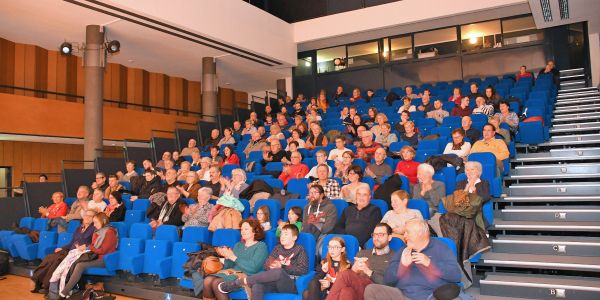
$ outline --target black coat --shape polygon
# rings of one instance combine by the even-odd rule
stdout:
[[[119,222],[124,221],[125,216],[126,212],[126,208],[125,205],[122,204],[113,211],[110,216],[109,219],[110,222]]]
[[[160,178],[159,176],[155,176],[151,181],[144,181],[140,189],[139,193],[138,198],[143,199],[149,199],[151,195],[162,191],[162,187],[160,183]]]

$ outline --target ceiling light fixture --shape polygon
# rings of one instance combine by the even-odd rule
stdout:
[[[60,48],[60,53],[63,55],[71,55],[73,50],[73,47],[71,43],[65,41],[61,44],[59,50]]]
[[[112,54],[116,53],[120,51],[120,42],[116,40],[114,40],[107,43],[106,48],[107,52]]]

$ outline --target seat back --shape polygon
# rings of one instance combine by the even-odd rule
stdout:
[[[129,226],[130,226],[135,223],[139,223],[144,221],[145,219],[145,211],[135,210],[127,210],[125,215],[125,219],[124,222]]]
[[[381,211],[382,218],[389,209],[388,205],[384,200],[378,199],[371,199],[370,203],[378,207]]]
[[[207,227],[189,226],[191,227],[186,227],[183,231],[182,238],[182,242],[193,243],[202,243],[211,244],[212,240],[212,232],[209,231]]]
[[[122,238],[119,240],[118,263],[116,268],[119,270],[133,270],[132,257],[137,255],[143,253],[145,248],[145,239],[139,238],[133,238]]]
[[[416,209],[420,211],[422,215],[425,220],[429,220],[430,218],[429,207],[427,201],[426,201],[422,199],[409,199],[409,201],[407,205],[407,208]]]
[[[338,218],[340,218],[345,208],[348,207],[349,203],[342,199],[331,199],[332,204],[336,207],[337,213]]]
[[[468,156],[468,161],[477,161],[481,163],[482,167],[482,171],[481,178],[487,180],[491,183],[496,176],[496,172],[497,168],[496,163],[496,159],[495,155],[489,152],[483,152],[479,153],[473,153]]]
[[[241,240],[240,231],[235,229],[217,229],[213,234],[212,245],[216,247],[222,246],[226,246],[228,247],[233,248],[235,244]]]
[[[73,235],[73,233],[65,232],[58,234],[56,246],[58,249],[58,247],[62,247],[69,243],[72,239]]]
[[[308,193],[308,189],[307,186],[310,182],[310,180],[306,178],[293,178],[288,181],[287,191],[291,193],[299,194],[301,198],[305,198]]]
[[[111,222],[110,225],[114,228],[116,228],[118,232],[119,238],[124,238],[129,236],[129,229],[126,223],[124,222]]]
[[[359,243],[356,237],[351,235],[335,234],[327,234],[323,239],[321,252],[322,254],[322,258],[325,258],[328,252],[328,244],[331,239],[332,238],[337,236],[343,238],[345,242],[346,254],[347,258],[350,262],[354,262],[354,258],[359,250]]]
[[[31,217],[22,217],[19,223],[19,227],[25,227],[31,229],[33,228],[33,224],[35,220],[35,218]]]
[[[171,241],[163,240],[145,240],[145,247],[143,267],[143,273],[150,274],[159,274],[160,270],[160,266],[159,261],[167,257],[171,256],[172,246],[173,243]]]
[[[282,180],[275,178],[265,178],[264,181],[270,186],[274,188],[284,189],[284,184]]]
[[[34,221],[33,228],[31,229],[39,231],[40,232],[47,230],[48,219],[46,218],[39,218]]]
[[[76,231],[80,226],[81,225],[81,221],[79,220],[70,220],[67,227],[67,232],[72,233]]]
[[[172,277],[175,277],[180,279],[183,278],[184,272],[183,266],[187,261],[189,257],[187,253],[198,251],[202,249],[198,243],[190,242],[177,242],[173,243],[172,252],[172,260],[171,269],[170,273]]]
[[[46,231],[45,231],[40,232],[38,247],[37,258],[41,259],[45,258],[48,254],[52,253],[56,248],[58,234],[56,232]]]
[[[307,255],[308,259],[308,270],[309,272],[315,269],[316,246],[316,242],[314,237],[312,234],[306,233],[300,233],[296,242],[297,244],[301,245],[304,249]]]
[[[131,238],[141,239],[143,240],[152,239],[153,232],[151,227],[149,224],[141,223],[135,223],[130,227],[129,236]]]
[[[280,218],[280,211],[281,209],[279,200],[271,199],[260,199],[255,202],[255,208],[253,214],[253,215],[255,219],[257,218],[256,214],[258,210],[261,206],[267,206],[269,210],[270,223],[271,223],[272,228],[273,228],[277,227],[277,223]]]
[[[444,237],[434,237],[432,238],[440,241],[446,244],[448,247],[454,254],[456,256],[458,255],[457,248],[456,244],[455,243],[452,239]]]
[[[288,213],[291,208],[297,206],[301,208],[303,210],[308,204],[308,200],[304,199],[291,199],[286,202],[284,211],[283,216],[281,216],[284,221],[288,221]]]
[[[133,210],[137,210],[142,211],[145,213],[148,207],[150,206],[151,202],[149,199],[138,199],[133,202]]]
[[[158,227],[157,226],[155,236],[155,240],[164,240],[172,242],[178,242],[179,240],[179,233],[177,227],[174,225],[162,225]]]
[[[405,246],[405,244],[401,239],[396,237],[392,237],[389,244],[390,249],[396,252],[400,249]],[[373,240],[371,237],[366,243],[365,245],[365,249],[371,249],[374,247]]]

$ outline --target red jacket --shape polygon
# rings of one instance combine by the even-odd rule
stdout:
[[[293,178],[303,178],[309,173],[309,169],[307,165],[303,164],[296,164],[298,165],[293,165],[287,166],[289,172],[285,172],[285,171],[280,174],[279,179],[283,181],[284,185],[287,185],[288,181]]]
[[[46,216],[42,216],[42,218],[46,217],[50,219],[51,218],[56,218],[61,217],[66,215],[68,211],[68,206],[63,200],[62,202],[56,203],[53,204],[48,207],[48,213],[50,213]]]
[[[417,182],[417,169],[420,164],[420,163],[413,160],[409,161],[405,161],[403,160],[398,163],[396,168],[395,173],[399,173],[400,172],[407,176],[411,184],[416,184]]]
[[[109,228],[106,233],[103,241],[99,249],[94,246],[96,241],[98,237],[97,233],[94,233],[92,237],[92,242],[90,245],[90,250],[98,255],[98,259],[102,259],[105,254],[111,253],[115,251],[117,247],[117,234],[115,228]]]
[[[221,167],[224,165],[232,164],[236,164],[238,165],[240,164],[240,160],[238,156],[236,154],[232,154],[230,157],[226,158],[222,161],[222,163]]]

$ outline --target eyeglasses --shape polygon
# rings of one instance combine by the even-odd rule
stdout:
[[[344,248],[340,246],[328,246],[328,249],[332,249],[337,250]]]
[[[372,233],[372,235],[370,236],[375,237],[384,237],[388,235],[387,233]]]

